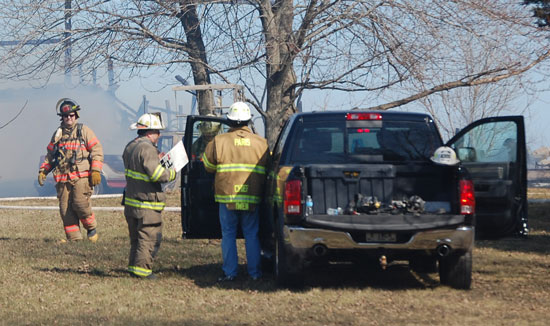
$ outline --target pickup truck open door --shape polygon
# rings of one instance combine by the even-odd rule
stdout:
[[[201,136],[201,124],[211,124],[208,126],[219,126],[218,134],[226,132],[230,129],[227,123],[227,119],[223,118],[207,116],[187,116],[186,125],[183,141],[190,162],[181,170],[181,197],[182,210],[181,214],[182,228],[182,236],[185,238],[209,238],[214,239],[221,238],[218,203],[214,202],[214,174],[206,172],[201,156],[207,142]],[[203,142],[202,146],[198,144]]]
[[[523,116],[502,116],[478,120],[466,127],[449,140],[448,145],[454,149],[463,166],[467,169],[474,183],[474,187],[476,203],[476,231],[479,237],[502,237],[516,234],[526,236],[528,232],[527,215],[527,179],[525,130]]]

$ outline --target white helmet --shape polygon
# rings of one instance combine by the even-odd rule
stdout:
[[[235,121],[247,121],[251,119],[251,114],[249,106],[246,103],[242,102],[236,102],[231,105],[227,114],[227,118],[230,120]]]
[[[437,148],[432,157],[431,158],[432,161],[439,164],[450,165],[454,165],[460,162],[457,158],[455,151],[451,148],[446,146],[442,146],[438,148]]]
[[[131,130],[160,130],[165,129],[164,124],[163,126],[161,115],[159,111],[155,113],[146,113],[141,116],[137,122],[132,124],[130,127]]]

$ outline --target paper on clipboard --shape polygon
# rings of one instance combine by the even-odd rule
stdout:
[[[180,140],[173,148],[160,159],[160,163],[166,168],[174,168],[178,173],[189,161],[183,144]]]

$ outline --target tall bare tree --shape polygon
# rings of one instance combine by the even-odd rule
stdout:
[[[343,98],[347,92],[357,92],[365,97],[363,108],[387,110],[449,90],[500,82],[512,77],[521,78],[526,71],[546,61],[549,55],[544,32],[534,22],[531,12],[515,0],[458,0],[448,1],[426,0],[261,0],[235,1],[213,0],[118,1],[90,0],[73,1],[70,15],[72,24],[70,32],[65,29],[63,3],[52,0],[31,1],[0,0],[0,19],[5,27],[0,33],[2,39],[21,41],[4,48],[0,57],[7,67],[1,71],[4,78],[33,78],[37,75],[48,76],[65,68],[62,60],[67,43],[53,41],[71,39],[71,65],[87,73],[97,68],[108,57],[131,74],[145,73],[144,67],[161,66],[168,72],[187,70],[197,84],[228,81],[244,84],[248,91],[248,99],[265,119],[267,138],[272,145],[285,119],[296,110],[295,103],[298,96],[308,89],[329,90]],[[482,65],[472,65],[472,59],[465,56],[464,48],[469,46],[479,54],[481,49],[498,54]],[[211,95],[205,95],[199,100],[204,101]]]

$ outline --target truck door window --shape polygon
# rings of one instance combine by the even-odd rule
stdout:
[[[191,158],[194,160],[200,160],[203,153],[207,145],[216,135],[224,133],[230,128],[227,125],[222,123],[210,121],[204,121],[200,120],[193,123],[193,137],[191,151]]]
[[[517,127],[515,123],[511,121],[501,121],[497,122],[487,123],[478,126],[472,129],[454,142],[452,146],[460,160],[468,162],[483,162],[487,163],[496,162],[516,162],[517,158]]]

